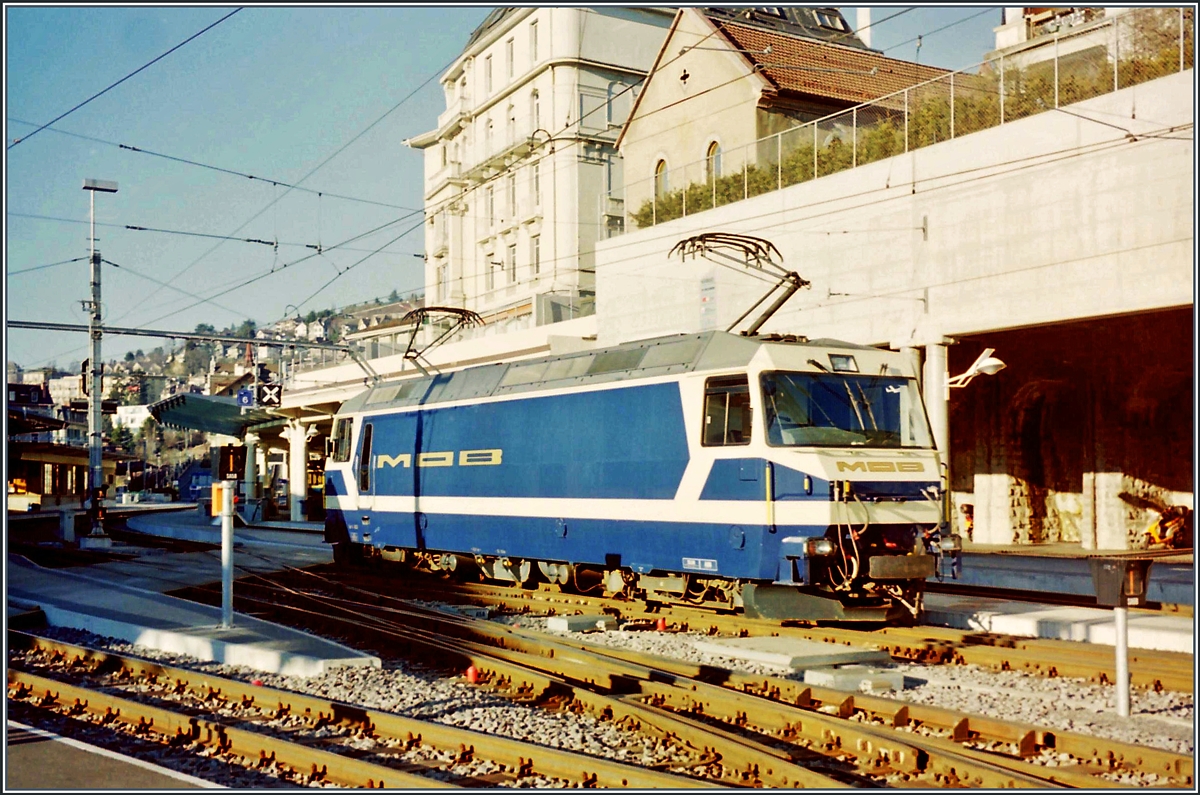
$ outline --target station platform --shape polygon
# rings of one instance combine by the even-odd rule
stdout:
[[[1102,608],[1070,607],[970,596],[929,593],[925,596],[925,623],[959,629],[1037,638],[1067,640],[1114,646],[1116,634],[1114,613]],[[1131,609],[1128,614],[1128,643],[1131,648],[1194,653],[1194,619],[1190,616]]]
[[[123,791],[222,788],[216,784],[167,768],[9,720],[6,729],[6,768],[5,791],[39,790],[48,791],[118,790]]]
[[[380,659],[311,635],[235,612],[232,628],[221,628],[221,609],[167,596],[165,592],[187,586],[221,582],[220,550],[202,552],[146,555],[130,560],[108,562],[72,570],[43,568],[16,554],[7,556],[8,613],[41,610],[49,624],[94,632],[172,653],[184,653],[200,659],[247,666],[264,672],[306,676],[317,675],[333,667],[352,665],[380,666]],[[290,566],[304,566],[331,561],[331,549],[314,534],[245,527],[234,534],[235,593],[237,578]],[[127,523],[151,534],[219,544],[221,528],[194,511],[131,517]]]
[[[1150,602],[1194,606],[1195,598],[1194,558],[1191,550],[1084,550],[1078,544],[986,545],[964,542],[961,571],[957,579],[944,579],[949,584],[1079,596],[1095,596],[1090,560],[1094,558],[1142,558],[1151,560],[1146,597]]]
[[[129,530],[149,535],[196,542],[221,544],[221,517],[210,517],[194,509],[129,516],[125,518],[125,525]],[[331,547],[323,542],[324,524],[316,522],[257,522],[251,525],[235,520],[234,533],[234,545],[267,546],[278,545],[324,551],[328,557]]]

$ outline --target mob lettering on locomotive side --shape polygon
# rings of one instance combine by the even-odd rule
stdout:
[[[502,449],[457,450],[457,466],[496,466],[502,463]],[[455,450],[419,453],[416,464],[418,468],[447,467],[454,466],[456,461]],[[379,453],[376,457],[376,469],[400,466],[407,468],[412,467],[412,454],[405,453],[394,456]]]
[[[924,471],[924,463],[917,461],[901,461],[897,462],[887,461],[861,461],[851,462],[840,460],[836,464],[839,472],[855,471],[866,472],[900,472],[911,473]]]

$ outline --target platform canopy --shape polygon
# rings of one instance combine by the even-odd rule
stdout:
[[[241,408],[235,398],[181,392],[150,405],[148,409],[156,421],[168,427],[201,431],[242,438],[249,427],[259,430],[285,425],[287,418],[260,408]]]

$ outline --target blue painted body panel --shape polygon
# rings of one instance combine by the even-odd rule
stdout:
[[[649,521],[566,519],[445,514],[423,514],[426,527],[420,531],[425,549],[603,565],[615,554],[626,566],[637,562],[647,570],[686,571],[683,557],[715,561],[716,567],[703,572],[729,577],[775,580],[779,566],[780,538],[793,535],[822,536],[826,527],[779,526],[771,533],[764,525],[743,524],[736,525]],[[369,543],[377,547],[418,548],[417,525],[412,514],[373,512]],[[361,534],[352,533],[351,539],[361,543]]]
[[[446,408],[425,409],[366,418],[374,425],[374,453],[392,455],[449,451],[502,449],[502,463],[497,466],[386,467],[373,470],[375,495],[543,498],[673,499],[689,459],[678,384],[668,383]]]

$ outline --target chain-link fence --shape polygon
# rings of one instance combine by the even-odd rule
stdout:
[[[1194,8],[1143,8],[1038,36],[1027,45],[977,65],[758,140],[754,143],[670,170],[666,175],[625,184],[626,229],[650,226],[842,171],[1193,68],[1194,60]]]

